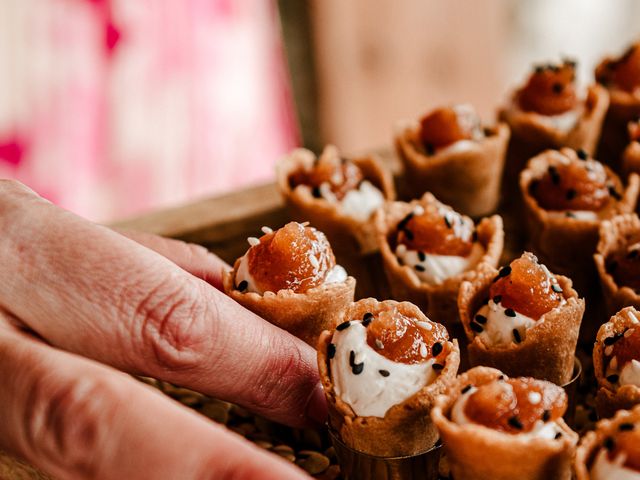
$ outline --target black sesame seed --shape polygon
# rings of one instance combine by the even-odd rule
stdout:
[[[579,159],[583,160],[587,160],[588,158],[588,153],[583,149],[581,148],[577,150],[576,153]]]
[[[552,286],[551,287],[554,292],[558,293],[562,293],[563,291],[563,289],[557,284],[552,284]]]
[[[349,328],[350,324],[350,321],[346,321],[338,325],[336,328],[337,331],[341,331],[346,329]]]
[[[513,269],[509,266],[504,266],[506,267],[501,268],[498,274],[499,279],[500,278],[505,277],[511,274],[512,270]]]
[[[415,213],[411,212],[408,214],[398,223],[397,228],[399,230],[404,230],[407,224],[411,219],[414,215],[414,214]]]
[[[497,295],[493,297],[493,302],[497,304],[500,303],[502,298],[501,295]]]
[[[315,198],[321,198],[322,195],[321,194],[320,188],[317,186],[316,186],[312,188],[312,196]]]
[[[549,421],[551,417],[551,413],[550,410],[544,410],[543,413],[542,418],[543,422],[545,422]]]
[[[368,312],[366,312],[363,318],[362,325],[366,327],[370,324],[374,317],[374,316],[372,313]]]
[[[634,424],[625,422],[626,423],[621,423],[618,427],[620,431],[630,431],[634,430]]]
[[[615,344],[619,339],[623,337],[624,333],[617,333],[613,335],[613,336],[605,338],[603,342],[605,346],[609,346]]]
[[[504,314],[509,317],[516,317],[516,313],[512,308],[508,308],[504,310]]]
[[[504,375],[500,375],[496,378],[500,381],[501,381],[505,380],[505,376]]]
[[[443,218],[444,220],[444,222],[447,228],[451,228],[452,227],[451,222],[446,214]]]
[[[561,83],[557,82],[553,84],[552,89],[554,93],[559,94],[564,90],[564,87]]]
[[[548,167],[548,172],[554,185],[558,185],[560,182],[560,176],[558,172],[556,167],[552,165]]]
[[[475,321],[480,324],[486,324],[487,320],[487,317],[478,314],[478,315],[475,316]]]
[[[436,363],[435,362],[432,366],[433,369],[437,371],[440,371],[444,369],[444,365]]]
[[[439,355],[443,350],[443,347],[441,343],[439,342],[437,342],[433,344],[432,349],[432,355],[435,357]]]
[[[523,426],[519,419],[518,420],[517,416],[513,416],[508,419],[508,424],[512,427],[519,430],[523,429]]]
[[[567,211],[566,213],[565,211],[565,216],[568,218],[576,218],[576,216],[573,212]]]
[[[352,349],[350,352],[349,359],[349,363],[352,368],[355,364],[355,353]]]
[[[622,199],[622,195],[616,190],[614,186],[609,186],[608,189],[609,193],[613,198],[617,200],[621,200]]]
[[[336,348],[335,344],[331,343],[330,342],[327,348],[327,355],[329,359],[333,359],[335,356],[336,352]]]
[[[364,362],[361,362],[363,363],[353,365],[352,368],[352,372],[354,375],[358,375],[363,372],[364,366]]]
[[[242,292],[246,290],[248,287],[248,283],[245,279],[238,284],[237,289],[238,290]]]
[[[613,374],[606,377],[607,381],[608,381],[611,383],[617,383],[619,379],[619,375],[615,374]]]
[[[415,265],[414,266],[415,270],[419,271],[420,272],[424,272],[426,269],[423,265],[417,264]]]
[[[568,189],[566,193],[566,199],[570,201],[571,200],[572,200],[576,197],[577,193],[575,189]]]
[[[609,437],[608,437],[604,440],[603,445],[608,451],[612,451],[615,447],[615,442],[613,438]]]
[[[430,156],[434,154],[435,152],[435,147],[431,144],[426,142],[425,147],[426,154]]]
[[[536,74],[540,74],[544,72],[545,68],[545,66],[543,65],[537,65],[534,67],[534,71]]]
[[[562,437],[562,432],[557,432],[555,436],[554,435],[554,439],[558,439]]]
[[[482,333],[484,329],[480,324],[473,322],[471,322],[470,327],[474,332],[478,333]]]
[[[386,370],[382,369],[383,370],[379,370],[379,374],[384,377],[388,377],[390,374],[390,372]]]
[[[405,228],[403,231],[405,235],[409,241],[413,241],[414,237],[414,234],[410,230]]]
[[[515,341],[515,343],[521,343],[522,340],[519,332],[517,329],[513,329],[512,333]]]
[[[425,252],[421,251],[418,251],[418,259],[422,262],[424,262],[426,260],[426,256]]]
[[[473,386],[470,384],[466,386],[461,390],[461,393],[464,394],[468,392]]]

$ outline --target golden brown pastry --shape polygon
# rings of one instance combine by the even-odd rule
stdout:
[[[485,365],[497,368],[512,376],[529,376],[564,385],[572,378],[575,352],[585,303],[573,288],[571,280],[561,276],[555,276],[530,253],[525,254],[499,270],[488,268],[471,280],[462,283],[458,302],[461,321],[467,336],[470,365]]]
[[[627,176],[631,173],[640,173],[640,119],[636,119],[633,121],[629,122],[627,127],[629,143],[624,150],[622,156],[622,164],[621,169],[623,177]]]
[[[359,452],[380,457],[410,456],[426,451],[436,443],[438,435],[429,415],[436,396],[444,392],[455,378],[459,363],[459,352],[456,340],[450,341],[445,327],[431,321],[415,306],[407,302],[382,301],[369,298],[356,302],[345,312],[342,323],[335,330],[323,332],[318,345],[318,365],[329,408],[329,424],[345,445]]]
[[[260,238],[249,238],[250,247],[245,255],[236,260],[233,270],[223,272],[223,287],[226,294],[245,307],[270,322],[288,331],[313,346],[317,344],[318,337],[323,330],[335,328],[345,310],[354,300],[355,282],[336,261],[330,245],[323,233],[305,224],[291,222],[275,232],[268,228],[263,228],[264,235]]]
[[[483,128],[476,112],[470,105],[455,105],[434,110],[421,119],[420,125],[407,127],[397,134],[395,140],[396,149],[405,167],[405,176],[412,189],[413,196],[417,198],[426,192],[431,192],[440,200],[467,215],[478,217],[494,212],[499,201],[500,188],[506,147],[509,137],[509,129],[502,123],[493,128]]]
[[[453,477],[457,480],[544,480],[549,479],[562,480],[571,478],[571,465],[579,436],[567,426],[562,418],[567,406],[567,397],[563,389],[549,382],[527,378],[509,378],[498,370],[487,367],[476,367],[460,375],[447,394],[438,397],[432,416],[441,436]]]

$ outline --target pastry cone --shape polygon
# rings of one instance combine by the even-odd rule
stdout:
[[[420,145],[419,127],[409,127],[400,132],[395,139],[396,150],[404,165],[407,181],[411,184],[414,197],[419,197],[427,191],[432,193],[443,202],[450,205],[457,211],[473,217],[479,217],[494,212],[499,202],[500,188],[506,148],[510,133],[508,127],[502,123],[491,129],[486,129],[487,137],[477,141],[470,148],[458,150],[454,149],[441,151],[427,157]]]
[[[560,161],[558,157],[578,158],[573,150],[564,148],[559,152],[549,150],[531,159],[520,176],[520,187],[524,200],[531,246],[534,252],[545,263],[556,272],[571,276],[571,278],[584,281],[585,285],[578,285],[578,289],[589,288],[587,281],[596,277],[592,259],[598,240],[598,229],[601,221],[622,213],[629,213],[635,209],[640,185],[640,178],[634,174],[630,175],[626,188],[618,177],[608,167],[604,166],[607,175],[616,191],[621,193],[619,199],[611,197],[606,206],[597,212],[597,219],[569,218],[559,212],[550,212],[540,207],[530,190],[532,182],[542,177],[552,165],[556,165]]]
[[[471,326],[474,317],[489,296],[489,288],[499,272],[494,268],[484,265],[482,270],[470,281],[465,281],[461,284],[458,302],[460,318],[468,340],[468,352],[471,365],[483,365],[498,368],[510,376],[526,376],[550,381],[558,385],[564,385],[572,379],[574,365],[574,359],[580,326],[585,307],[585,302],[572,287],[571,279],[559,275],[555,276],[562,290],[566,302],[542,315],[533,326],[526,330],[526,337],[521,342],[489,347],[475,334]]]
[[[276,167],[277,184],[292,218],[299,221],[308,221],[324,232],[336,252],[348,254],[364,254],[375,252],[377,248],[375,233],[371,219],[360,221],[342,212],[337,203],[330,202],[323,198],[315,198],[310,187],[301,184],[293,189],[290,180],[294,173],[303,169],[311,169],[316,159],[315,155],[310,151],[305,149],[296,149],[291,154],[280,161]],[[367,180],[381,191],[386,200],[394,200],[395,192],[392,175],[378,160],[370,156],[351,159],[354,164],[359,167],[365,180]],[[327,145],[321,156],[338,158],[339,154],[335,146]]]
[[[449,278],[440,284],[431,284],[421,281],[413,268],[407,265],[401,265],[395,253],[395,235],[399,224],[416,206],[441,205],[431,193],[425,193],[420,200],[414,200],[409,203],[399,202],[388,202],[385,207],[377,212],[375,220],[380,251],[392,298],[409,301],[416,305],[431,318],[436,318],[452,332],[456,330],[455,325],[459,323],[457,307],[458,290],[462,281],[472,278],[481,264],[487,264],[494,267],[498,264],[504,246],[504,234],[501,216],[496,215],[482,219],[476,227],[477,241],[485,251],[472,269]]]
[[[437,396],[446,391],[455,378],[459,363],[459,349],[456,341],[450,342],[450,349],[443,368],[436,379],[405,400],[389,408],[383,417],[361,416],[356,415],[351,407],[336,394],[329,367],[328,349],[335,332],[324,331],[318,343],[318,366],[329,409],[329,425],[345,445],[362,453],[379,457],[394,457],[415,455],[427,451],[436,444],[438,433],[430,418],[429,413]],[[369,298],[354,303],[344,314],[343,320],[362,318],[368,312],[375,313],[388,306],[396,306],[403,315],[425,321],[429,320],[417,307],[407,302],[400,303],[390,300],[382,302]]]
[[[608,322],[603,324],[598,331],[593,351],[593,363],[595,376],[599,387],[596,397],[596,409],[600,418],[610,418],[619,410],[632,408],[640,403],[640,387],[633,385],[621,385],[617,387],[607,379],[605,361],[605,352],[608,346],[605,342],[610,338],[615,338],[629,328],[640,328],[639,318],[640,314],[634,307],[626,307],[613,316]]]
[[[577,449],[574,464],[575,480],[590,480],[596,477],[591,475],[590,471],[594,465],[594,462],[601,448],[605,448],[613,446],[611,440],[622,431],[624,431],[629,424],[637,424],[640,420],[640,407],[636,407],[629,411],[625,410],[619,411],[613,419],[599,421],[596,425],[596,429],[587,433],[581,440],[580,444]],[[615,476],[617,472],[608,471],[603,478],[614,480],[619,477]]]
[[[599,229],[599,238],[594,259],[607,309],[609,315],[613,315],[625,306],[633,306],[640,309],[640,295],[630,287],[617,284],[615,279],[607,269],[607,261],[612,255],[624,250],[632,239],[640,240],[640,220],[636,214],[623,214],[602,222]]]
[[[538,479],[570,480],[571,476],[571,466],[578,437],[561,419],[557,421],[563,435],[557,439],[547,439],[527,436],[523,434],[508,434],[472,423],[460,424],[453,422],[450,418],[452,408],[464,388],[469,385],[478,386],[491,382],[500,377],[502,373],[496,369],[485,367],[475,367],[459,376],[447,394],[439,397],[432,412],[432,418],[440,433],[451,470],[452,478],[459,480],[521,480]]]
[[[622,163],[621,170],[623,178],[627,177],[630,173],[640,173],[640,141],[631,141],[624,150],[622,156]]]

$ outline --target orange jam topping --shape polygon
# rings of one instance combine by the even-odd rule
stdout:
[[[604,344],[611,347],[610,353],[606,347],[605,350],[605,355],[611,353],[610,357],[612,360],[614,356],[617,360],[617,371],[621,370],[628,362],[640,359],[640,328],[630,328],[623,334],[617,334],[604,340]]]
[[[460,256],[465,257],[471,253],[474,239],[474,226],[471,219],[464,217],[451,209],[443,207],[439,208],[433,205],[428,205],[423,212],[420,208],[407,216],[397,225],[397,244],[404,244],[409,249],[431,254]]]
[[[549,116],[562,114],[574,108],[577,103],[577,97],[575,85],[575,63],[571,61],[566,61],[562,64],[538,66],[529,78],[528,82],[517,94],[517,100],[521,109],[525,111],[530,111]]]
[[[367,342],[371,348],[390,360],[401,363],[412,364],[423,362],[435,357],[441,367],[448,352],[448,332],[443,325],[429,321],[419,321],[400,312],[397,308],[393,307],[382,311],[372,316],[371,314],[365,315],[365,322],[370,322],[367,327]]]
[[[596,211],[602,209],[612,197],[619,199],[620,195],[610,183],[607,174],[602,164],[592,159],[588,159],[584,151],[578,151],[579,158],[571,158],[567,161],[550,165],[542,177],[531,184],[531,192],[542,209],[549,210],[581,210]]]
[[[608,450],[608,457],[610,461],[614,461],[620,454],[625,454],[626,458],[624,466],[632,470],[640,471],[640,426],[630,422],[618,424],[617,432],[612,436],[606,437],[603,443],[604,448]]]
[[[628,123],[628,132],[630,141],[640,141],[640,119],[636,120]]]
[[[329,271],[336,265],[334,254],[324,234],[313,228],[294,222],[290,222],[279,230],[263,235],[258,243],[250,248],[247,254],[249,271],[257,287],[264,291],[276,292],[280,290],[287,289],[301,293],[322,284]]]
[[[521,257],[512,261],[510,265],[501,269],[496,279],[492,284],[489,291],[490,297],[500,304],[506,309],[510,308],[521,314],[536,320],[547,312],[560,305],[564,301],[563,292],[557,281],[550,273],[547,268],[540,264],[535,256],[526,251]],[[498,296],[499,302],[495,300]]]
[[[636,291],[640,291],[640,243],[634,243],[625,250],[617,253],[607,259],[607,269],[613,277],[617,285],[621,287],[626,286]]]
[[[421,119],[421,124],[420,137],[426,151],[430,154],[434,152],[436,148],[445,147],[459,140],[470,140],[482,135],[482,131],[479,117],[473,109],[465,104],[460,106],[440,108],[433,111]]]
[[[317,198],[321,197],[321,188],[328,188],[335,196],[337,200],[341,200],[350,190],[357,189],[359,185],[364,178],[361,169],[351,161],[334,156],[323,155],[318,159],[313,167],[310,171],[303,170],[299,170],[290,176],[289,181],[292,189],[299,185],[309,185],[312,189],[312,194]]]
[[[551,383],[531,378],[517,378],[513,379],[498,380],[479,386],[476,391],[470,394],[464,408],[465,415],[474,422],[499,431],[514,434],[531,431],[538,420],[554,421],[563,416],[567,406],[566,394],[562,388]]]
[[[605,60],[596,70],[596,78],[598,82],[606,86],[613,85],[628,92],[633,92],[636,88],[640,87],[640,42],[630,46],[624,54],[620,58],[613,60]]]

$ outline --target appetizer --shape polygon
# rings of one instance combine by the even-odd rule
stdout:
[[[596,398],[596,408],[600,417],[612,417],[619,409],[629,409],[640,403],[640,314],[634,307],[626,307],[616,314],[606,323],[601,326],[598,332],[593,352],[593,362],[595,374],[599,388]]]
[[[620,410],[613,419],[599,421],[594,432],[590,431],[583,437],[577,450],[575,462],[576,480],[640,480],[640,406],[630,411]]]
[[[629,122],[627,126],[628,138],[629,142],[623,152],[621,169],[623,177],[627,176],[631,173],[640,173],[640,118],[637,118],[633,121]]]
[[[526,377],[509,378],[498,370],[487,367],[476,367],[459,376],[447,394],[439,397],[431,415],[440,433],[453,477],[457,480],[570,479],[572,462],[578,437],[565,423],[562,417],[567,407],[567,396],[562,388],[549,382]]]
[[[602,222],[599,229],[599,240],[594,257],[595,263],[603,293],[604,299],[609,315],[613,315],[625,306],[634,306],[640,309],[640,220],[636,214],[623,214]]]
[[[264,226],[262,238],[248,238],[250,249],[235,262],[233,270],[223,272],[223,285],[225,293],[240,304],[274,324],[297,336],[313,346],[317,344],[318,337],[323,330],[335,327],[344,310],[354,300],[355,282],[336,261],[330,245],[323,233],[305,224],[290,222],[276,232]]]
[[[605,58],[597,67],[595,73],[596,81],[608,90],[610,98],[610,104],[604,122],[598,153],[599,158],[615,167],[619,165],[621,155],[627,143],[626,128],[628,122],[637,119],[640,115],[640,42],[631,45],[619,58]]]
[[[309,221],[325,233],[335,248],[346,253],[369,253],[376,250],[377,246],[371,220],[373,214],[384,202],[395,198],[395,192],[391,175],[378,161],[371,157],[348,159],[340,157],[337,149],[329,144],[318,158],[310,150],[298,149],[280,161],[277,166],[277,184],[293,218],[300,221]]]
[[[412,302],[432,318],[436,318],[455,333],[455,326],[458,322],[457,301],[458,289],[463,280],[473,277],[480,264],[497,265],[503,249],[504,235],[501,217],[496,215],[482,219],[476,227],[471,219],[458,213],[448,206],[441,203],[430,193],[426,193],[421,199],[410,202],[389,202],[376,215],[379,246],[385,271],[393,298]]]
[[[485,365],[498,368],[510,375],[527,376],[550,381],[563,386],[573,377],[575,352],[585,304],[572,287],[571,279],[553,275],[533,254],[526,252],[521,256],[499,270],[485,268],[474,279],[462,283],[458,300],[460,318],[469,343],[468,350],[471,365]]]
[[[520,177],[520,187],[524,200],[531,245],[535,253],[553,269],[568,275],[578,282],[578,290],[589,292],[594,288],[588,283],[597,278],[592,259],[598,240],[598,231],[601,221],[622,213],[632,212],[635,208],[638,194],[639,178],[636,174],[629,175],[627,187],[610,168],[589,157],[584,150],[575,151],[564,147],[561,151],[549,150],[531,159]]]
[[[423,117],[419,125],[414,125],[403,129],[396,136],[395,141],[397,152],[404,165],[406,178],[416,198],[428,191],[460,212],[475,217],[486,215],[495,211],[499,201],[500,185],[509,130],[503,123],[493,128],[484,128],[474,108],[466,104],[436,109]]]
[[[415,306],[407,302],[382,301],[369,298],[356,302],[345,312],[342,323],[333,330],[324,332],[320,338],[318,346],[318,365],[329,408],[329,425],[345,445],[359,452],[380,457],[391,457],[417,455],[433,447],[439,437],[430,419],[429,414],[436,396],[445,391],[456,375],[459,362],[459,352],[456,340],[450,341],[446,328],[430,320]]]

